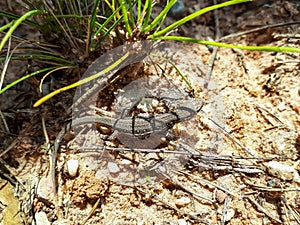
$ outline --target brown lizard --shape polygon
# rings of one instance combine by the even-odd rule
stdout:
[[[169,112],[161,114],[157,114],[153,116],[145,117],[138,116],[121,118],[113,118],[111,117],[98,115],[86,116],[73,120],[72,123],[68,123],[60,132],[57,136],[54,145],[54,149],[52,153],[52,167],[51,169],[54,192],[56,192],[55,171],[56,163],[56,156],[61,142],[65,134],[73,127],[86,124],[97,123],[106,126],[110,127],[117,131],[126,133],[131,134],[138,137],[144,137],[156,131],[166,130],[171,128],[174,124],[179,122],[188,120],[195,116],[201,109],[203,105],[202,101],[198,99],[187,99],[189,100],[182,101],[180,105],[173,110]]]

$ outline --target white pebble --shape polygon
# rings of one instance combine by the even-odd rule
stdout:
[[[187,220],[181,219],[178,220],[178,225],[187,225],[189,224],[185,221]]]
[[[224,220],[225,222],[229,221],[234,217],[235,213],[234,209],[230,208],[226,211],[225,217],[224,215]]]
[[[108,162],[108,165],[107,166],[110,173],[118,173],[120,170],[117,164],[112,162]]]
[[[286,106],[284,102],[281,102],[277,107],[280,112],[284,111],[285,109],[286,111]]]
[[[275,151],[276,154],[280,155],[296,160],[298,152],[296,148],[296,144],[298,136],[298,133],[292,130],[290,131],[281,131],[276,133],[272,135],[273,144]]]
[[[47,216],[45,212],[37,212],[36,214],[35,212],[35,217],[36,225],[50,225],[50,221],[49,223]]]
[[[38,197],[42,199],[47,199],[45,200],[53,199],[54,197],[54,191],[53,184],[52,180],[50,176],[46,177],[41,177],[37,186],[37,188],[36,192]]]
[[[274,161],[272,161],[267,163],[267,168],[270,175],[274,176],[283,180],[293,180],[294,177],[296,172],[294,168],[294,167],[284,164]]]
[[[187,205],[191,202],[190,198],[186,197],[182,197],[178,199],[175,201],[176,206],[178,207],[182,207]]]
[[[71,177],[75,177],[77,173],[79,165],[79,164],[78,160],[72,159],[71,159],[67,161],[67,169],[68,173]]]

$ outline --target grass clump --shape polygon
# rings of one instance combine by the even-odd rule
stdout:
[[[4,56],[0,58],[8,65],[9,61],[14,59],[31,60],[37,61],[41,65],[40,69],[26,75],[15,81],[2,89],[2,81],[0,84],[0,95],[8,89],[27,78],[32,76],[43,75],[43,78],[39,78],[40,82],[40,90],[45,77],[46,77],[57,71],[67,71],[67,74],[81,74],[88,65],[106,51],[110,49],[128,42],[132,42],[142,40],[170,40],[190,42],[207,45],[252,50],[275,51],[289,51],[299,52],[300,50],[296,48],[281,47],[273,46],[238,46],[229,44],[170,35],[176,28],[210,11],[231,5],[238,4],[250,1],[251,0],[232,0],[205,8],[195,12],[175,22],[168,26],[164,27],[165,20],[171,8],[176,2],[176,0],[170,0],[166,2],[165,6],[155,18],[152,18],[153,7],[155,6],[155,1],[149,0],[144,1],[140,0],[131,1],[127,0],[106,0],[102,1],[98,0],[70,0],[66,1],[60,0],[56,1],[38,0],[22,0],[22,6],[25,12],[23,15],[17,15],[4,11],[0,11],[0,15],[11,21],[0,28],[1,32],[6,32],[0,43],[0,50]],[[28,40],[20,39],[12,34],[22,23],[42,33],[44,40]],[[57,91],[43,98],[36,106],[64,90],[76,87],[82,83],[78,82]],[[11,51],[9,44],[5,50],[4,46],[12,40],[17,43]],[[5,72],[4,70],[1,80],[4,80]]]

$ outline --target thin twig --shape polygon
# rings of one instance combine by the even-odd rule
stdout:
[[[289,192],[294,191],[299,192],[300,190],[300,188],[275,188],[263,186],[253,184],[246,180],[244,180],[246,184],[250,186],[254,189],[262,191],[277,192]]]
[[[290,206],[287,202],[285,196],[282,196],[281,199],[283,202],[285,206],[290,212],[293,216],[295,220],[296,220],[299,225],[300,223],[300,218],[299,213]]]
[[[0,111],[0,118],[2,119],[6,132],[9,133],[10,131],[8,125],[4,116],[1,110]]]
[[[192,179],[198,180],[206,184],[206,185],[210,185],[221,190],[226,193],[237,198],[241,198],[240,197],[228,190],[216,184],[209,181],[196,176],[185,172],[183,171],[177,171],[173,170],[173,172],[178,173],[184,174],[188,176],[194,178]]]
[[[268,110],[263,107],[259,105],[256,105],[255,108],[263,115],[262,111],[263,111],[270,115],[274,118],[275,118],[276,121],[283,125],[285,125],[280,119]],[[264,116],[268,121],[270,123],[274,126],[275,126],[271,121]]]
[[[19,139],[15,139],[5,150],[0,153],[0,158],[13,148],[15,145],[19,143]]]
[[[182,189],[189,193],[193,196],[198,199],[205,200],[211,203],[214,203],[214,200],[201,195],[197,194],[191,189],[187,187],[182,184],[174,177],[173,178],[165,173],[161,174],[171,181],[177,185]]]
[[[292,22],[279,23],[277,24],[267,25],[260,27],[245,31],[229,35],[223,37],[218,40],[221,41],[222,41],[227,39],[236,37],[251,33],[264,30],[270,28],[278,27],[282,26],[291,25],[300,24],[300,21],[290,21]]]
[[[45,119],[43,115],[42,120],[42,128],[45,139],[45,143],[46,143],[48,150],[50,147],[50,143],[49,138],[46,127],[45,123]]]
[[[83,222],[82,225],[86,224],[86,223],[90,217],[91,217],[101,201],[101,197],[99,198],[98,199],[90,211],[88,215]]]
[[[229,195],[228,194],[225,200],[225,202],[223,208],[222,216],[221,221],[221,225],[225,225],[226,221],[226,215],[228,211],[228,207],[231,199]]]
[[[249,149],[244,146],[233,136],[222,126],[218,123],[207,116],[208,119],[213,122],[216,126],[220,128],[221,131],[225,134],[235,143],[245,152],[249,154],[254,157],[257,157],[257,155],[254,150]],[[202,110],[200,110],[200,111],[206,115],[206,113]]]
[[[215,60],[217,55],[218,47],[213,47],[213,50],[208,67],[207,68],[205,80],[204,84],[204,88],[206,89],[208,88],[208,84],[210,80]],[[219,22],[218,11],[217,9],[213,11],[215,20],[215,30],[216,28],[215,40],[218,41],[220,37],[220,31]],[[215,6],[217,3],[217,1],[215,0],[213,0]]]
[[[273,215],[270,213],[265,209],[255,200],[249,196],[245,197],[258,208],[257,209],[264,213],[267,216],[275,221],[279,223],[282,223],[282,221],[278,219]]]

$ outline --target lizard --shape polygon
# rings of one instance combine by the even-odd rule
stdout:
[[[54,148],[52,154],[52,164],[51,170],[54,193],[56,193],[55,171],[56,163],[56,158],[59,147],[62,140],[65,134],[73,127],[74,127],[86,124],[97,123],[106,126],[110,127],[115,130],[126,133],[131,134],[138,137],[144,137],[156,131],[165,130],[171,128],[174,124],[182,121],[186,121],[190,119],[196,115],[201,109],[203,105],[203,101],[198,99],[189,99],[181,102],[181,104],[174,109],[168,112],[147,117],[136,116],[132,117],[118,118],[113,118],[108,116],[98,115],[98,114],[87,116],[77,118],[71,122],[70,122],[60,131],[55,140],[54,144]]]

